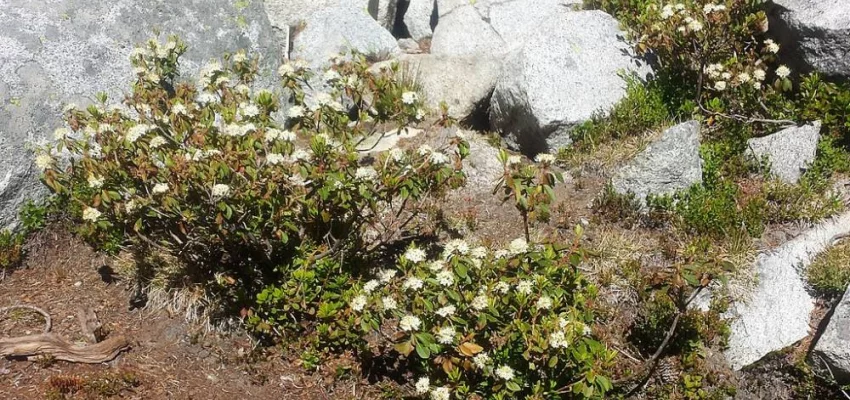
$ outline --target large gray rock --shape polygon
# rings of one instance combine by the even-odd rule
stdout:
[[[814,161],[820,136],[821,123],[819,121],[799,127],[791,127],[765,137],[749,139],[748,145],[752,155],[759,160],[767,158],[771,166],[771,172],[784,182],[791,183],[796,183],[808,165]]]
[[[291,57],[295,59],[302,59],[308,62],[312,67],[318,67],[326,63],[330,57],[353,50],[375,58],[387,58],[401,53],[396,40],[389,32],[378,24],[366,11],[344,6],[326,7],[308,16],[305,22],[304,29],[295,35]]]
[[[403,22],[411,38],[417,41],[433,37],[433,29],[437,22],[436,9],[436,0],[410,0],[408,7],[403,17]]]
[[[260,4],[237,6],[231,0],[188,0],[179,2],[156,0],[0,0],[0,228],[13,223],[18,206],[26,199],[42,196],[45,192],[38,180],[40,173],[33,164],[30,144],[52,136],[53,131],[61,122],[61,112],[64,105],[73,102],[82,106],[99,91],[107,92],[111,100],[118,103],[130,89],[129,83],[134,76],[128,57],[134,46],[150,38],[157,29],[164,35],[177,34],[188,43],[189,49],[183,60],[182,69],[195,75],[208,60],[244,48],[262,56],[263,86],[276,87],[272,80],[280,58],[269,22]]]
[[[827,325],[814,347],[813,352],[815,362],[825,362],[840,384],[850,383],[850,290],[847,290],[831,316]]]
[[[612,180],[612,184],[615,191],[622,194],[634,193],[639,201],[644,201],[648,194],[659,195],[668,195],[687,188],[702,181],[702,164],[699,151],[700,143],[700,124],[696,121],[690,121],[675,126],[665,131],[658,140],[651,144],[633,160],[619,171]]]
[[[537,31],[538,27],[547,19],[559,13],[572,10],[581,4],[581,0],[477,0],[473,2],[465,1],[438,1],[439,21],[433,35],[432,53],[440,54],[463,55],[485,54],[495,56],[507,53],[523,45],[527,37]]]
[[[398,5],[399,0],[368,0],[368,10],[371,16],[383,27],[389,31],[393,30],[395,24]]]
[[[846,213],[818,225],[772,251],[759,256],[754,268],[757,275],[757,286],[749,291],[740,299],[731,305],[730,316],[733,318],[726,356],[732,367],[738,370],[759,360],[769,353],[789,346],[808,336],[810,328],[811,313],[814,309],[814,300],[807,291],[803,272],[811,263],[815,256],[831,246],[831,239],[836,235],[850,232],[850,213]]]
[[[506,51],[505,42],[481,15],[475,6],[467,4],[453,8],[450,12],[445,13],[441,12],[438,23],[434,31],[431,44],[431,53],[438,55],[456,56],[495,55],[502,54]]]
[[[774,0],[770,11],[771,21],[771,31],[779,37],[784,48],[781,54],[784,61],[802,72],[814,70],[831,77],[850,77],[850,6],[849,2],[842,0]]]
[[[486,57],[452,57],[429,54],[417,55],[404,56],[399,59],[405,69],[414,77],[416,82],[420,85],[429,107],[435,110],[439,110],[440,102],[444,100],[448,107],[449,116],[461,120],[468,119],[477,111],[486,106],[501,71],[501,64],[497,59]]]
[[[617,21],[611,16],[600,11],[569,11],[565,9],[556,13],[539,25],[535,32],[527,36],[521,49],[509,55],[491,100],[490,119],[492,127],[502,133],[509,146],[529,154],[554,150],[571,144],[570,132],[578,125],[588,120],[598,111],[605,112],[624,97],[626,84],[621,74],[635,73],[644,78],[652,70],[633,55],[632,47],[627,43]]]

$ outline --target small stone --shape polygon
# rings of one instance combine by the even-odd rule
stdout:
[[[797,183],[808,165],[814,161],[820,136],[821,123],[817,121],[800,127],[791,127],[765,137],[750,139],[748,145],[752,155],[758,160],[765,158],[770,162],[770,170],[781,180],[787,183]]]
[[[78,287],[82,286],[82,282],[80,281],[78,281],[74,283],[74,287]]]

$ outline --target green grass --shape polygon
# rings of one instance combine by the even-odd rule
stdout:
[[[826,251],[818,255],[808,269],[806,274],[808,281],[812,288],[819,296],[832,299],[842,296],[850,282],[850,240],[844,240]]]

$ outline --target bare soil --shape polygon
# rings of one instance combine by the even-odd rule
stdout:
[[[375,399],[378,388],[360,380],[356,365],[344,357],[322,366],[316,372],[308,373],[303,367],[272,349],[257,347],[245,333],[221,334],[206,332],[164,312],[129,308],[129,300],[133,294],[111,271],[111,258],[100,254],[61,227],[51,227],[35,235],[28,243],[28,256],[23,266],[0,281],[0,307],[23,304],[38,306],[48,312],[53,320],[53,332],[71,341],[85,342],[77,316],[81,307],[94,310],[108,335],[123,334],[132,341],[132,348],[111,362],[98,365],[75,364],[47,359],[29,360],[0,359],[0,396],[4,399],[87,399],[91,398],[154,399]],[[0,316],[0,338],[40,333],[44,327],[43,317],[30,311],[12,310]],[[353,372],[340,378],[334,378],[337,368]]]

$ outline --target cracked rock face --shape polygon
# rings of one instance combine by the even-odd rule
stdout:
[[[786,62],[802,72],[815,71],[830,77],[850,78],[850,2],[843,0],[773,0],[770,11],[771,19],[771,30],[777,32],[783,45],[782,56]]]
[[[815,256],[828,248],[833,237],[850,231],[850,212],[819,224],[772,251],[759,256],[754,268],[757,274],[757,286],[730,307],[730,316],[733,320],[727,349],[725,354],[732,367],[738,370],[759,360],[769,353],[786,348],[809,335],[811,314],[814,309],[814,300],[807,291],[804,271],[811,263]],[[835,328],[835,333],[844,332],[844,337],[837,342],[830,336],[824,335],[827,339],[819,342],[822,351],[835,355],[837,360],[848,355],[846,311],[842,311]],[[832,346],[839,342],[844,346],[837,354]]]
[[[633,160],[629,164],[622,168],[612,180],[613,188],[619,194],[634,193],[639,201],[645,201],[648,194],[659,195],[673,194],[677,191],[686,189],[695,184],[702,182],[702,165],[699,151],[700,141],[700,124],[696,121],[691,121],[674,126],[665,131],[658,140],[651,144]]]
[[[814,161],[820,136],[821,122],[816,122],[799,127],[791,127],[765,137],[749,139],[748,146],[753,156],[758,160],[765,158],[770,162],[771,172],[786,183],[797,183],[807,166]]]
[[[261,56],[261,85],[271,88],[280,56],[270,25],[261,5],[255,2],[242,7],[229,0],[186,0],[178,2],[145,0],[0,0],[0,108],[0,227],[8,226],[14,222],[18,206],[28,198],[38,198],[44,194],[43,186],[37,181],[40,173],[34,166],[30,149],[32,144],[51,136],[61,121],[61,111],[65,104],[74,102],[83,107],[98,91],[106,91],[112,103],[118,103],[129,90],[133,75],[129,55],[134,46],[152,37],[155,28],[165,35],[177,34],[190,46],[180,65],[185,76],[195,76],[203,64],[226,53],[244,49]]]

